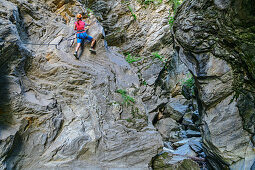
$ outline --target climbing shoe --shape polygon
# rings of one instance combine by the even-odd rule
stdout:
[[[91,48],[88,50],[93,53],[96,53],[95,49]]]
[[[73,55],[74,55],[76,59],[80,59],[78,57],[78,55],[76,51]]]

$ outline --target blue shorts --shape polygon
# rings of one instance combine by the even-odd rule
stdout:
[[[81,43],[84,39],[87,40],[89,40],[91,42],[93,38],[93,37],[90,36],[85,32],[81,33],[78,33],[77,36],[77,43]]]

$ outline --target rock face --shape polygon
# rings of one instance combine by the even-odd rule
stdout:
[[[0,0],[1,10],[0,40],[1,56],[1,84],[0,145],[0,169],[50,169],[55,168],[59,169],[100,168],[115,168],[130,167],[138,169],[148,169],[148,165],[152,158],[159,152],[163,145],[161,136],[155,129],[146,128],[148,124],[145,110],[141,98],[134,95],[134,91],[138,91],[140,84],[138,76],[130,67],[122,55],[117,53],[108,47],[104,39],[105,33],[103,27],[97,22],[95,17],[91,16],[88,20],[91,24],[88,34],[97,39],[97,55],[89,54],[89,45],[85,44],[84,49],[79,55],[81,60],[77,60],[71,55],[74,47],[70,47],[70,42],[64,38],[71,36],[74,19],[74,14],[85,11],[84,5],[76,1],[43,1],[39,0],[26,2],[22,0],[14,1]],[[116,91],[123,89],[136,100],[132,105],[126,104],[124,98]],[[58,46],[44,45],[32,45],[28,43],[39,44],[59,44]]]
[[[189,159],[180,160],[172,164],[167,162],[166,160],[170,160],[173,156],[170,154],[165,153],[156,158],[155,162],[154,160],[153,169],[158,170],[164,169],[165,170],[184,170],[188,169],[193,170],[198,170],[200,169],[198,164],[195,162]]]
[[[208,160],[210,168],[215,169],[250,169],[254,163],[255,159],[253,135],[254,135],[254,122],[252,118],[254,115],[254,99],[255,95],[254,62],[255,36],[254,32],[255,20],[255,13],[251,8],[255,7],[255,2],[250,0],[244,1],[240,0],[228,1],[218,1],[196,0],[194,1],[185,1],[179,9],[175,18],[175,22],[173,27],[175,47],[178,52],[179,56],[189,69],[194,77],[198,91],[197,95],[198,99],[199,112],[201,117],[203,144]]]
[[[62,0],[0,0],[0,108],[0,169],[120,169],[124,168],[139,169],[198,169],[205,166],[205,153],[209,169],[253,169],[255,164],[254,141],[255,87],[254,38],[255,6],[253,0],[213,0],[186,0],[177,11],[172,31],[168,22],[173,6],[168,0],[159,1],[113,0],[106,1]],[[88,13],[86,22],[90,24],[88,34],[96,39],[96,55],[89,52],[89,44],[85,43],[78,54],[80,60],[76,60],[72,54],[75,48],[72,44],[73,25],[76,13]],[[189,80],[188,69],[195,79],[196,89],[182,82]]]

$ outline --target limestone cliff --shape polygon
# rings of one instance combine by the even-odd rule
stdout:
[[[204,148],[207,155],[210,167],[214,169],[224,169],[228,168],[235,169],[253,169],[255,156],[254,149],[254,106],[255,85],[254,76],[254,52],[255,46],[254,42],[255,38],[254,29],[255,24],[254,1],[244,1],[240,0],[228,1],[211,1],[204,0],[200,1],[185,1],[177,13],[173,30],[175,38],[175,47],[178,52],[179,56],[192,73],[195,78],[200,106],[199,110],[201,117],[201,126]]]
[[[0,169],[126,169],[201,169],[254,169],[254,111],[255,107],[254,74],[254,2],[250,0],[220,1],[214,0],[187,0],[177,9],[176,1],[160,0],[149,1],[145,0],[132,0],[128,1],[118,0],[78,0],[0,0],[0,78]],[[77,13],[86,14],[86,22],[90,24],[88,34],[96,38],[96,54],[90,53],[88,42],[82,46],[78,60],[72,55],[75,47],[72,43],[73,25]],[[172,28],[171,18],[176,13]]]
[[[73,49],[65,38],[71,36],[74,19],[73,14],[86,10],[81,3],[74,1],[24,1],[1,1],[1,113],[1,169],[20,169],[79,168],[94,168],[106,167],[119,168],[124,167],[147,168],[151,158],[157,154],[162,146],[161,136],[153,129],[143,128],[147,124],[144,110],[139,108],[139,99],[135,99],[137,104],[132,106],[137,116],[135,120],[140,122],[139,130],[127,126],[127,120],[123,118],[132,107],[128,107],[127,111],[122,112],[122,96],[116,92],[120,89],[134,89],[140,86],[138,76],[130,68],[122,55],[116,53],[108,48],[104,39],[104,29],[92,15],[88,21],[91,25],[88,33],[97,39],[97,55],[90,54],[86,45],[80,59],[76,60],[72,55]],[[48,44],[60,44],[57,46],[44,45]]]

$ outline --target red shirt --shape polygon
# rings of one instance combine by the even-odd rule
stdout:
[[[84,30],[85,26],[85,22],[84,22],[80,20],[75,22],[75,26],[76,30]]]

